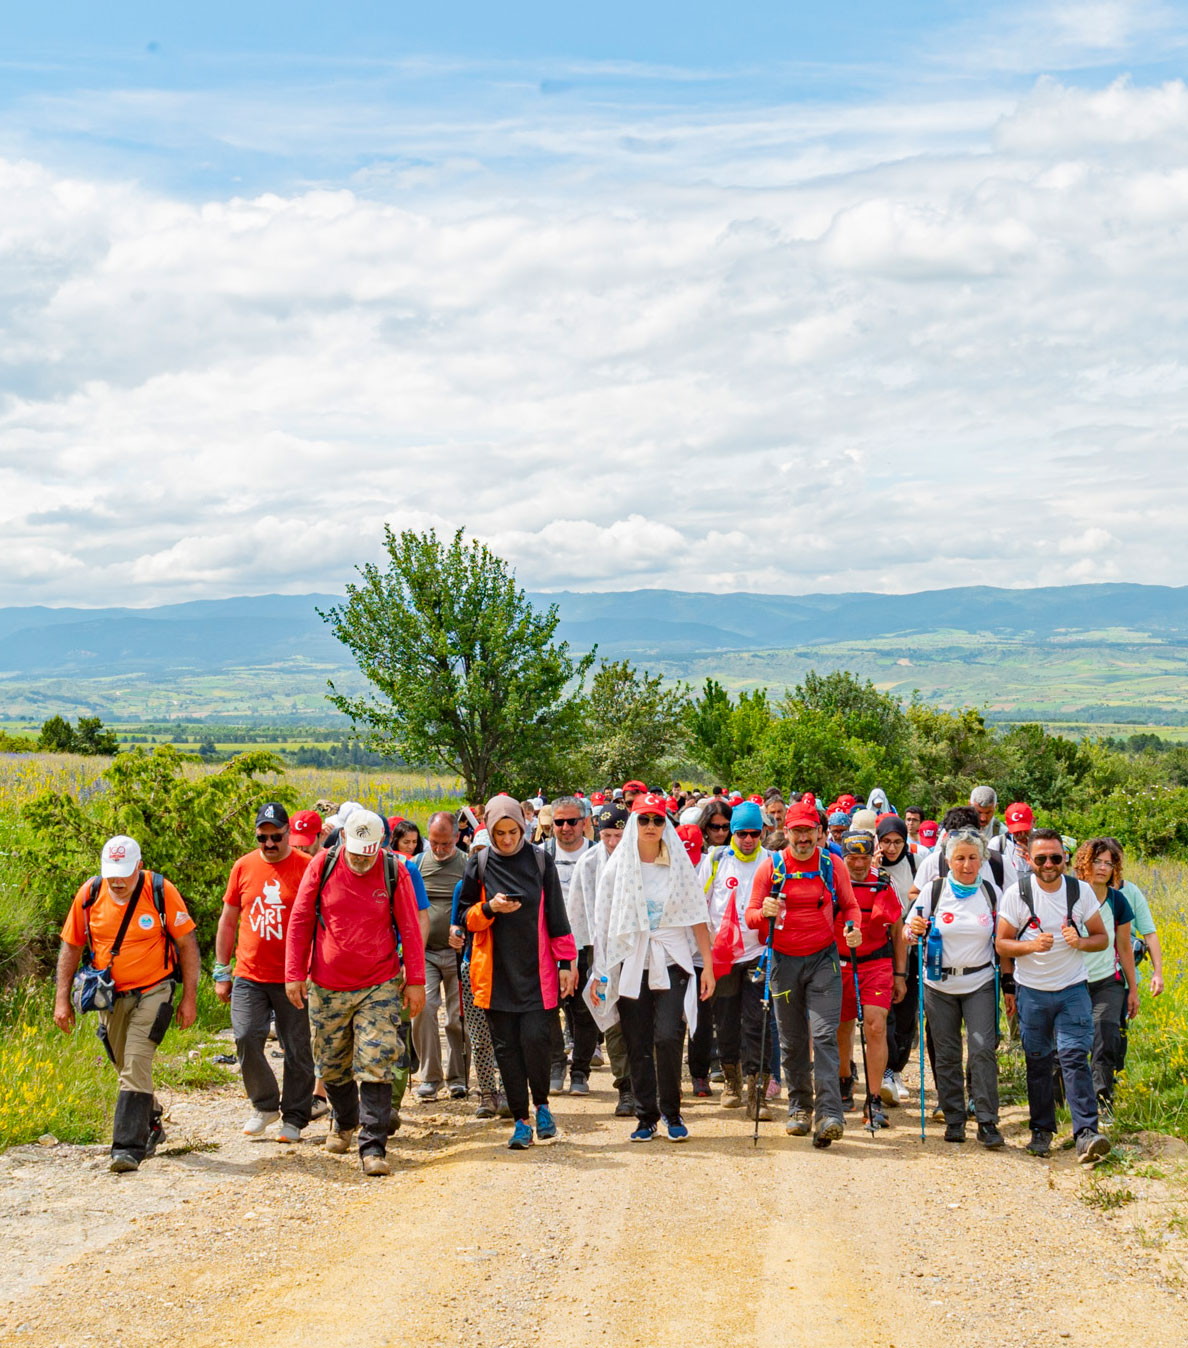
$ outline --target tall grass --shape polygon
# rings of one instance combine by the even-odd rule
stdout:
[[[1126,1067],[1117,1084],[1115,1099],[1116,1128],[1123,1133],[1149,1130],[1172,1133],[1188,1139],[1188,865],[1182,862],[1162,861],[1147,865],[1127,865],[1127,876],[1142,888],[1150,902],[1163,953],[1164,992],[1156,998],[1150,994],[1151,963],[1140,964],[1140,1014],[1130,1025]]]

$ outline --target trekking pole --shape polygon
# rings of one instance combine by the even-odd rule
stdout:
[[[850,952],[857,1012],[856,1016],[859,1030],[864,1081],[867,1099],[867,1121],[865,1126],[873,1136],[875,1129],[870,1108],[871,1097],[864,1025],[864,1013],[861,996],[856,948],[851,947]],[[847,922],[847,931],[853,930],[854,922]]]
[[[765,965],[764,990],[762,1003],[763,1013],[761,1036],[760,1069],[755,1086],[755,1110],[753,1140],[753,1145],[757,1147],[759,1135],[759,1118],[763,1102],[761,1094],[761,1086],[766,1066],[768,1018],[769,1014],[775,919],[769,919],[769,930],[763,958]]]
[[[919,1089],[920,1103],[920,1142],[925,1143],[925,1070],[924,1066],[925,1050],[924,985],[924,952],[927,933],[917,939],[918,967],[918,1002],[920,1085]],[[916,916],[923,917],[923,906],[919,905],[916,910]]]

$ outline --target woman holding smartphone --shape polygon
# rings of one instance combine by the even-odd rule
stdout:
[[[593,962],[585,996],[596,1019],[605,1031],[618,1019],[627,1048],[637,1121],[632,1141],[651,1141],[663,1116],[670,1142],[684,1141],[689,1135],[680,1113],[680,1083],[685,1024],[696,1029],[699,1002],[712,996],[715,983],[705,895],[680,837],[667,816],[665,797],[655,794],[636,795],[624,834],[598,881],[595,904]],[[698,976],[692,956],[700,951],[703,966]]]
[[[551,1026],[560,997],[572,995],[576,982],[576,949],[555,864],[550,856],[526,841],[526,823],[519,802],[508,796],[497,796],[487,803],[484,819],[491,843],[468,859],[458,900],[459,919],[473,935],[470,974],[474,1002],[485,1011],[496,1059],[515,1126],[509,1147],[518,1151],[556,1136],[557,1128],[548,1106],[551,1050]],[[529,1107],[529,1090],[535,1107],[535,1139]]]

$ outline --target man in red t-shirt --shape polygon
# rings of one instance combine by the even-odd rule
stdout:
[[[842,838],[845,864],[861,914],[861,944],[852,948],[840,918],[835,939],[843,964],[841,1021],[838,1034],[839,1062],[846,1071],[853,1060],[853,1041],[858,1005],[854,982],[855,958],[864,1019],[867,1080],[863,1115],[872,1129],[890,1126],[879,1095],[888,1058],[887,1019],[892,1002],[903,999],[906,950],[900,901],[890,875],[873,868],[875,837],[866,831],[848,832]],[[842,1077],[843,1102],[849,1092],[852,1106],[853,1079],[848,1075]]]
[[[286,939],[285,990],[294,1007],[304,1007],[307,990],[317,1066],[335,1112],[335,1126],[327,1138],[326,1149],[333,1154],[347,1154],[355,1128],[359,1129],[358,1150],[365,1175],[389,1174],[385,1154],[392,1108],[392,1085],[402,1047],[400,1038],[401,1004],[415,1017],[425,1004],[425,955],[415,893],[406,868],[383,851],[383,820],[367,810],[352,812],[335,847],[318,854],[307,867],[292,908]]]
[[[847,944],[856,945],[861,942],[860,913],[845,868],[817,845],[819,821],[815,798],[807,793],[787,810],[784,827],[790,842],[784,852],[767,857],[758,865],[745,915],[746,923],[766,940],[774,922],[771,984],[789,1099],[788,1134],[802,1137],[813,1131],[813,1146],[824,1149],[844,1134],[844,1117],[840,1095],[837,1033],[841,1018],[842,986],[834,929],[835,916],[856,925],[846,936]],[[777,860],[781,860],[786,879],[773,885]]]
[[[307,1009],[293,1006],[285,992],[285,938],[292,905],[310,858],[292,847],[289,815],[281,803],[269,802],[259,808],[254,828],[258,848],[236,860],[230,872],[216,935],[214,981],[219,1000],[230,1003],[232,1029],[245,1089],[255,1109],[242,1129],[247,1136],[258,1140],[280,1118],[277,1142],[295,1143],[310,1120],[315,1077]],[[284,1085],[282,1093],[264,1051],[272,1017],[284,1052]],[[235,956],[234,975],[230,967],[232,948]]]

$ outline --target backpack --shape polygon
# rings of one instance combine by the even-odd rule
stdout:
[[[993,967],[997,976],[999,965],[996,940],[993,934],[996,930],[997,915],[996,896],[994,888],[989,881],[983,879],[980,886],[986,896],[991,912],[992,920],[991,961],[983,965],[960,969],[944,968],[941,972],[941,980],[951,975],[958,975],[977,972],[988,967]],[[930,887],[927,918],[931,922],[939,898],[945,883],[945,876],[938,876],[932,883]]]
[[[825,848],[818,848],[819,866],[817,871],[809,872],[787,871],[788,857],[786,849],[773,854],[773,883],[771,893],[774,897],[782,893],[785,884],[788,879],[822,879],[823,889],[829,893],[835,920],[837,911],[837,896],[834,878],[834,863],[832,854]],[[825,897],[823,892],[818,902],[818,908],[824,907]]]
[[[1019,883],[1019,894],[1030,915],[1029,920],[1021,926],[1016,934],[1015,939],[1021,939],[1024,933],[1033,925],[1039,925],[1033,897],[1031,874],[1023,877]],[[1067,925],[1075,927],[1073,916],[1074,907],[1080,896],[1080,880],[1066,875],[1064,879],[1067,914]]]
[[[851,885],[861,913],[865,916],[873,910],[873,901],[871,909],[863,910],[858,899],[858,890],[872,891],[876,894],[884,890],[897,894],[890,876],[887,872],[881,869],[871,870],[867,879],[863,881],[851,880]],[[866,955],[858,955],[855,950],[851,952],[851,957],[858,963],[862,963],[893,956],[893,944],[890,932],[890,926],[888,926],[886,937],[883,945]]]
[[[72,993],[73,1004],[80,1013],[111,1010],[118,995],[111,971],[120,950],[133,913],[138,904],[143,888],[143,872],[134,892],[128,901],[112,948],[108,966],[100,971],[94,964],[94,945],[91,934],[89,912],[98,899],[103,883],[101,876],[91,876],[88,895],[82,907],[87,943],[81,967],[75,976]],[[169,931],[164,902],[164,876],[151,871],[151,896],[160,921],[166,949],[166,978],[173,977],[180,961],[177,946]]]
[[[546,874],[546,848],[530,844],[534,853],[542,885]],[[480,886],[485,890],[485,876],[488,848],[482,848],[477,857],[477,874]]]
[[[383,852],[383,864],[385,888],[388,897],[390,921],[394,937],[399,949],[401,943],[399,930],[394,907],[394,896],[398,881],[398,863],[393,853],[386,848]],[[315,894],[315,925],[325,930],[326,926],[322,913],[321,898],[324,886],[341,855],[341,844],[336,844],[327,852],[327,859],[322,868]]]
[[[1005,862],[1002,853],[998,851],[988,851],[986,860],[989,865],[996,884],[1000,890],[1004,887],[1005,871]],[[949,865],[947,857],[942,853],[938,861],[939,876],[943,879],[949,872]]]

